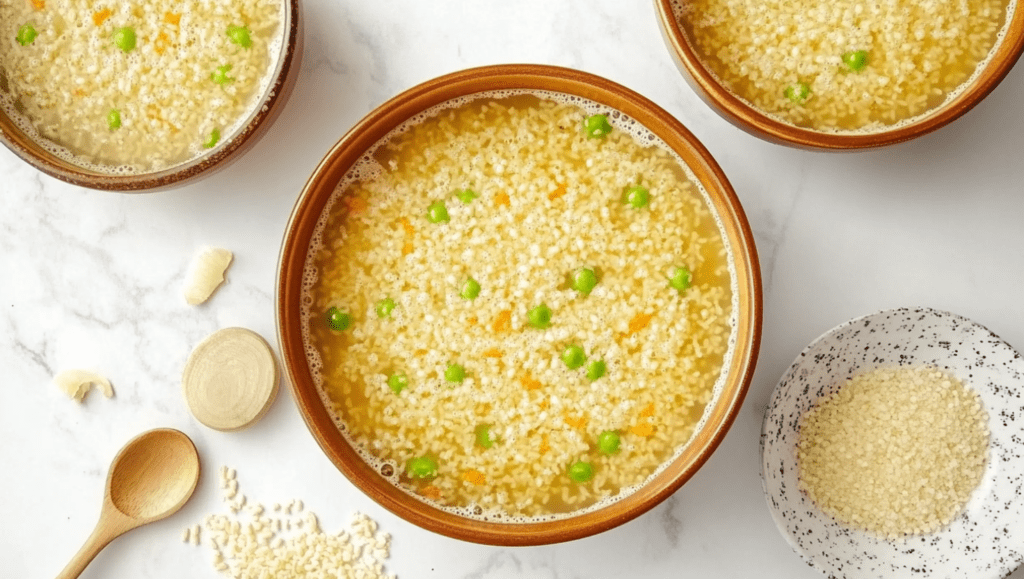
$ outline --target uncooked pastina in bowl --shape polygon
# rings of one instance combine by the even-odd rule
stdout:
[[[222,5],[214,3],[181,4],[162,0],[135,0],[123,3],[87,3],[74,0],[15,0],[0,6],[0,141],[27,163],[52,176],[85,187],[126,192],[151,191],[178,186],[209,175],[240,157],[260,139],[283,109],[297,78],[303,45],[298,0],[248,0]]]
[[[993,90],[1015,64],[1024,48],[1024,14],[1017,0],[982,0],[967,2],[870,3],[853,0],[833,3],[727,0],[656,0],[663,35],[687,83],[722,117],[751,134],[776,143],[811,149],[844,150],[883,146],[906,141],[938,129],[965,114]]]
[[[755,365],[761,327],[761,295],[756,252],[743,211],[725,176],[703,146],[673,117],[636,93],[599,77],[551,66],[505,65],[460,71],[419,85],[379,107],[342,138],[316,169],[295,206],[283,243],[278,283],[278,326],[284,360],[301,413],[324,452],[353,483],[389,510],[424,528],[464,540],[501,545],[546,544],[588,536],[635,518],[677,490],[706,460],[721,441],[740,407]]]

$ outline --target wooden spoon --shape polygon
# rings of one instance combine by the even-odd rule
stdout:
[[[132,529],[164,518],[178,511],[192,495],[197,485],[200,471],[199,458],[195,446],[185,434],[173,429],[157,429],[143,433],[129,441],[120,451],[111,464],[107,479],[103,504],[99,520],[93,532],[79,551],[56,579],[75,579],[102,549],[114,539]]]

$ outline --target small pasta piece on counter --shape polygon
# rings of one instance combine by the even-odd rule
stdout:
[[[233,260],[233,254],[228,250],[220,248],[206,248],[197,254],[192,263],[186,279],[184,294],[187,303],[191,305],[199,305],[208,300],[225,279],[224,274]]]
[[[66,394],[81,403],[95,385],[107,398],[113,397],[114,393],[111,383],[105,377],[90,371],[78,369],[62,371],[53,379],[54,383]]]

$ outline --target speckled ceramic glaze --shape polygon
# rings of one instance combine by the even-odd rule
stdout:
[[[762,480],[771,515],[793,548],[813,567],[834,578],[991,578],[1007,576],[1024,560],[1024,462],[1024,362],[1019,353],[987,329],[958,315],[925,308],[887,310],[847,322],[817,339],[801,353],[780,380],[766,410],[761,436]],[[831,395],[850,377],[880,367],[931,365],[954,374],[977,391],[987,411],[991,433],[988,461],[984,475],[964,511],[940,532],[888,541],[841,525],[819,510],[799,488],[796,455],[800,417],[821,397]]]

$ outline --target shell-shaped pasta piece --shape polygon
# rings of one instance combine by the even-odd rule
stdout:
[[[198,305],[208,300],[225,279],[224,274],[233,259],[232,251],[220,248],[205,248],[194,258],[186,281],[184,293],[187,303],[191,305]]]
[[[62,371],[52,381],[64,392],[80,403],[94,385],[108,398],[112,397],[114,393],[111,383],[104,377],[91,371],[76,369]]]

